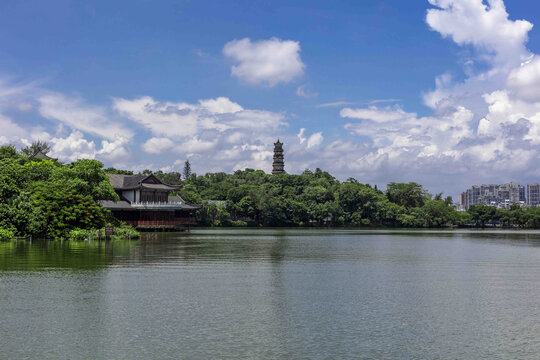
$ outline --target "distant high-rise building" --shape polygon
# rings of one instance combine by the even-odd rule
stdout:
[[[527,184],[527,205],[532,206],[539,206],[540,204],[540,184],[538,183],[530,183],[532,184]]]
[[[467,208],[466,205],[466,199],[467,193],[466,192],[462,192],[459,197],[460,209],[465,210]]]
[[[524,204],[526,199],[525,194],[525,187],[515,182],[512,182],[500,185],[490,184],[474,185],[460,196],[460,200],[463,209],[467,210],[471,206],[477,204],[486,204],[484,205],[506,208],[515,203]]]
[[[274,144],[274,146],[273,167],[272,172],[273,175],[285,173],[284,168],[283,142],[282,144],[279,140]]]

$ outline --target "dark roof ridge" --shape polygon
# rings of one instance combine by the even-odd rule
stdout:
[[[157,180],[159,185],[174,188],[170,190],[180,189],[180,185],[174,185],[166,184],[163,182],[153,174],[128,175],[122,174],[107,174],[107,175],[112,186],[116,189],[130,189],[137,188],[144,185],[143,182],[149,178],[153,177]]]

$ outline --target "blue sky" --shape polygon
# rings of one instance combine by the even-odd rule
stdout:
[[[0,126],[0,142],[23,146],[38,138],[53,144],[53,154],[66,162],[88,156],[120,168],[179,170],[187,157],[197,172],[230,171],[247,167],[270,170],[272,143],[277,136],[285,140],[286,170],[292,174],[318,166],[344,179],[350,177],[381,186],[391,181],[420,181],[432,191],[454,194],[474,183],[540,180],[540,173],[536,166],[540,153],[540,96],[535,95],[540,77],[539,36],[535,23],[540,5],[525,0],[465,0],[363,1],[98,1],[90,3],[67,1],[3,1],[0,5]]]

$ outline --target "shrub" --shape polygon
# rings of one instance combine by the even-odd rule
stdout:
[[[74,229],[70,231],[67,237],[72,240],[80,240],[95,239],[99,238],[100,234],[105,238],[105,229],[104,227],[100,229]],[[111,239],[118,240],[130,238],[136,238],[140,237],[140,233],[132,227],[128,225],[122,224],[114,227],[114,234]]]
[[[234,220],[236,221],[231,221],[231,226],[234,227],[247,227],[248,225],[246,221],[238,220]]]
[[[0,240],[11,240],[15,238],[15,232],[10,229],[2,228],[0,228]]]

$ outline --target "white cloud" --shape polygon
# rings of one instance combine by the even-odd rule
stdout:
[[[305,139],[304,134],[306,129],[305,128],[301,128],[298,134],[297,135],[298,139],[299,137],[300,144],[302,144],[306,141],[306,137]]]
[[[511,71],[508,77],[507,84],[510,89],[518,96],[527,100],[534,101],[540,101],[540,56],[534,56],[534,58],[530,59]]]
[[[67,161],[71,162],[83,158],[95,159],[96,149],[94,141],[89,141],[84,138],[82,133],[78,131],[75,131],[65,138],[56,138],[51,139],[52,146],[50,156],[57,157],[62,161]]]
[[[437,9],[428,10],[426,20],[432,29],[453,40],[459,45],[472,47],[477,58],[464,60],[466,80],[456,81],[447,73],[437,77],[435,90],[424,94],[424,102],[435,110],[432,115],[419,117],[396,106],[383,108],[375,106],[363,108],[343,108],[339,114],[344,118],[361,120],[348,122],[344,127],[353,134],[370,138],[366,142],[358,144],[339,141],[333,147],[343,147],[344,156],[334,167],[354,169],[365,182],[419,181],[435,191],[449,191],[455,194],[475,183],[492,182],[504,182],[514,178],[523,181],[537,181],[539,175],[536,165],[540,157],[540,90],[540,60],[526,48],[527,35],[532,26],[528,21],[511,21],[501,0],[429,0]],[[477,61],[484,62],[483,70],[475,72],[470,65]],[[326,144],[322,153],[334,156],[335,152]]]
[[[451,37],[454,42],[459,45],[472,45],[478,51],[495,55],[489,58],[494,62],[512,63],[524,61],[528,57],[528,52],[525,46],[528,38],[528,33],[533,26],[530,22],[523,20],[510,20],[503,1],[499,0],[444,0],[429,0],[430,4],[438,8],[427,10],[426,21],[431,28],[439,33],[444,37]]]
[[[220,133],[230,132],[236,129],[267,130],[276,129],[284,125],[283,114],[260,110],[245,109],[241,106],[225,97],[201,100],[197,104],[165,102],[159,102],[147,96],[132,100],[118,98],[114,100],[114,108],[123,116],[142,125],[158,137],[180,138],[187,139],[211,133],[213,137]]]
[[[321,131],[313,134],[308,138],[307,139],[304,135],[306,129],[302,127],[297,135],[297,136],[301,145],[305,143],[307,149],[309,149],[315,147],[319,145],[323,142],[324,138]]]
[[[318,95],[318,93],[314,92],[308,92],[306,89],[306,85],[302,85],[297,88],[296,93],[297,96],[305,98],[310,98],[317,97]]]
[[[210,112],[216,114],[220,114],[235,113],[244,110],[240,105],[236,103],[225,97],[219,97],[215,99],[200,100],[199,102],[202,108],[206,109]]]
[[[159,154],[164,159],[179,158],[189,158],[205,171],[230,171],[241,166],[257,167],[261,164],[262,154],[272,148],[272,143],[288,124],[284,120],[286,114],[254,109],[247,109],[225,97],[199,100],[195,103],[173,102],[160,102],[150,97],[143,97],[136,99],[115,99],[113,106],[120,114],[150,130],[153,135],[142,144],[141,149],[148,154],[155,155]],[[319,141],[316,136],[310,141],[315,147]]]
[[[190,156],[196,154],[207,153],[211,150],[217,145],[215,141],[202,140],[198,137],[193,137],[193,138],[181,144],[179,150],[186,153]]]
[[[174,146],[174,142],[168,138],[164,137],[152,137],[145,142],[142,146],[142,150],[150,154],[160,154]]]
[[[8,117],[0,114],[0,126],[2,137],[7,140],[11,138],[23,136],[27,133],[24,129],[14,122]]]
[[[407,113],[399,107],[380,109],[374,106],[367,108],[358,108],[354,109],[350,108],[345,108],[340,111],[340,116],[347,118],[362,119],[369,120],[380,123],[416,117],[416,113]]]
[[[51,156],[56,157],[61,161],[66,161],[71,162],[76,160],[85,158],[111,161],[126,160],[130,154],[126,147],[129,143],[129,139],[122,137],[118,137],[112,141],[104,140],[101,141],[101,148],[97,149],[94,141],[85,139],[83,134],[79,131],[74,131],[65,138],[59,137],[54,137],[48,140],[51,145]]]
[[[337,107],[347,105],[351,105],[355,103],[353,102],[341,101],[337,101],[335,102],[331,102],[327,103],[319,104],[314,107],[318,108],[335,107]]]
[[[324,138],[322,134],[322,132],[318,132],[313,134],[308,138],[307,143],[307,147],[308,149],[319,145],[323,142]]]
[[[114,99],[113,107],[121,115],[126,117],[131,120],[140,124],[156,135],[187,136],[195,135],[197,128],[197,114],[193,111],[197,106],[181,103],[161,103],[156,101],[150,97],[147,96],[132,100],[117,98]]]
[[[101,142],[102,148],[95,154],[98,158],[117,161],[121,159],[126,159],[131,155],[127,147],[129,145],[130,141],[127,137],[117,136],[113,141],[103,140]]]
[[[106,114],[106,108],[95,106],[84,105],[81,99],[75,98],[70,98],[58,93],[48,93],[37,98],[40,104],[39,111],[42,116],[48,119],[57,120],[70,127],[90,134],[95,135],[108,139],[114,139],[119,136],[130,137],[134,134],[129,130],[121,125],[112,121]]]
[[[287,83],[303,74],[305,66],[300,57],[300,46],[299,42],[290,40],[283,40],[276,38],[252,42],[248,37],[243,39],[230,41],[223,47],[223,54],[235,62],[231,69],[231,74],[236,77],[249,84],[255,85],[264,84],[272,87],[279,83]]]

